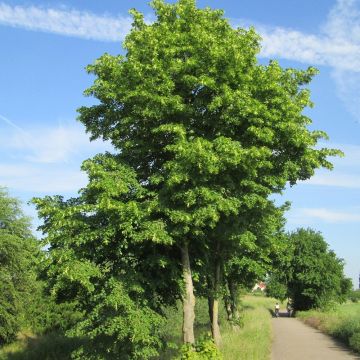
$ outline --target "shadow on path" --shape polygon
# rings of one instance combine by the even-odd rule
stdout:
[[[292,317],[294,316],[289,316],[289,313],[286,311],[279,311],[279,316],[277,317],[282,318],[287,318]],[[275,311],[271,309],[268,309],[270,313],[273,318],[276,318],[275,313]]]

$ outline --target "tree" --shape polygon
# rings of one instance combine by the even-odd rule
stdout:
[[[322,308],[333,301],[338,302],[344,302],[351,288],[351,282],[345,278],[343,271],[344,264],[343,260],[338,258],[334,252],[330,249],[320,233],[310,229],[300,229],[290,235],[290,239],[294,247],[294,252],[291,266],[292,270],[292,276],[288,286],[290,295],[293,299],[295,309],[300,310],[304,310],[317,307]]]
[[[38,290],[38,286],[36,282],[37,272],[37,265],[41,256],[39,244],[31,232],[30,223],[29,219],[25,217],[21,210],[19,201],[17,199],[10,197],[5,189],[0,188],[0,344],[9,342],[15,338],[17,333],[31,315],[26,313],[28,307],[31,302],[31,295]]]
[[[69,336],[85,338],[86,342],[74,354],[75,358],[84,359],[147,359],[157,355],[163,344],[159,332],[159,327],[163,320],[162,306],[174,303],[179,296],[178,268],[168,261],[172,254],[166,254],[172,241],[166,230],[163,222],[158,216],[157,196],[139,183],[133,170],[119,163],[116,156],[105,154],[84,162],[83,167],[89,177],[89,183],[81,191],[79,197],[65,201],[59,196],[33,199],[45,224],[41,228],[46,235],[45,240],[49,248],[47,274],[50,289],[59,302],[75,302],[77,309],[84,315],[68,332]]]
[[[330,250],[321,233],[315,231],[311,229],[302,229],[302,228],[288,235],[287,261],[282,263],[271,275],[269,281],[267,290],[269,296],[274,296],[281,299],[287,297],[291,298],[295,310],[307,310],[311,308],[322,308],[333,302],[341,302],[345,301],[352,287],[350,279],[345,278],[343,270],[344,264],[343,260],[338,258],[334,252]]]
[[[148,190],[158,194],[161,216],[179,252],[183,274],[184,342],[193,343],[194,299],[191,265],[196,259],[195,248],[201,254],[206,253],[206,248],[221,249],[225,247],[223,240],[205,237],[224,219],[229,223],[236,217],[248,219],[253,209],[265,206],[269,194],[282,191],[287,183],[293,185],[299,180],[309,179],[318,167],[332,168],[326,157],[339,154],[336,150],[314,148],[318,140],[327,136],[323,131],[310,131],[307,127],[312,121],[301,112],[312,104],[306,86],[317,72],[312,66],[306,70],[282,69],[276,61],[271,61],[268,66],[259,65],[256,57],[260,49],[260,39],[254,30],[233,29],[224,17],[222,11],[196,8],[195,0],[180,0],[174,4],[168,4],[161,0],[154,0],[151,4],[155,11],[156,19],[153,24],[146,24],[141,13],[133,10],[133,28],[124,43],[126,54],[122,56],[103,55],[87,70],[96,76],[94,84],[85,93],[98,99],[99,104],[80,108],[80,119],[93,139],[100,138],[110,140],[119,153],[118,160],[134,169],[141,184]]]
[[[268,201],[267,207],[258,209],[254,209],[255,213],[247,214],[247,220],[253,219],[251,223],[247,223],[243,228],[248,229],[244,232],[238,231],[234,233],[239,237],[239,241],[233,241],[225,250],[223,256],[224,260],[225,290],[225,301],[229,317],[236,330],[239,318],[238,305],[240,288],[251,290],[256,282],[265,279],[266,275],[272,268],[274,264],[274,260],[277,256],[284,240],[283,230],[285,223],[284,213],[288,208],[290,204],[286,203],[280,207],[275,206],[272,201]]]

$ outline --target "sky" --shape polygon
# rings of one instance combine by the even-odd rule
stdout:
[[[81,124],[76,121],[78,107],[92,104],[94,100],[83,96],[83,92],[95,80],[83,69],[105,52],[115,55],[124,52],[120,44],[132,26],[128,10],[134,7],[145,14],[148,22],[155,18],[146,0],[106,0],[102,1],[68,0],[61,1],[47,0],[0,0],[0,185],[7,187],[11,196],[17,197],[23,201],[24,212],[33,217],[34,229],[39,223],[34,208],[26,204],[32,197],[59,194],[69,197],[76,195],[78,189],[86,184],[87,178],[80,170],[81,162],[97,153],[112,149],[109,144],[100,141],[90,142]],[[224,8],[225,15],[234,27],[255,27],[262,37],[262,48],[258,61],[264,63],[276,58],[282,66],[304,69],[312,65],[321,70],[310,86],[315,107],[305,112],[314,121],[309,128],[325,130],[331,139],[322,145],[344,150],[345,157],[333,159],[334,171],[318,170],[313,178],[287,189],[278,201],[291,200],[292,206],[287,215],[287,230],[293,230],[299,227],[311,227],[321,232],[331,248],[345,261],[345,272],[357,288],[360,269],[360,17],[360,0],[238,0],[198,0],[198,7]]]

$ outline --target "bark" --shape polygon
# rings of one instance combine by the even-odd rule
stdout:
[[[239,328],[239,324],[238,326],[237,322],[239,318],[239,313],[237,303],[238,301],[237,296],[238,296],[236,284],[231,281],[230,280],[228,284],[229,288],[230,298],[230,302],[232,325],[233,330],[238,330]]]
[[[194,333],[195,307],[195,299],[192,278],[189,256],[188,244],[186,241],[181,249],[182,268],[183,274],[183,278],[185,286],[183,297],[183,325],[182,329],[183,333],[183,342],[186,343],[194,344],[195,340]]]
[[[216,345],[219,346],[221,343],[221,334],[218,320],[219,310],[219,297],[220,281],[221,281],[220,277],[221,269],[220,263],[218,260],[215,265],[214,290],[213,288],[214,291],[212,295],[212,306],[210,320],[211,318],[211,326],[212,336]]]
[[[210,296],[208,298],[208,310],[209,314],[210,324],[212,324],[213,320],[213,298],[214,297]]]
[[[232,320],[232,312],[230,299],[229,295],[227,295],[224,297],[225,309],[227,316],[227,320],[230,321]]]

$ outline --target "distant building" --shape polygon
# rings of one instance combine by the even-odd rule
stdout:
[[[257,290],[265,291],[266,289],[266,284],[264,282],[260,282],[256,284],[255,284],[252,290],[253,292]]]

